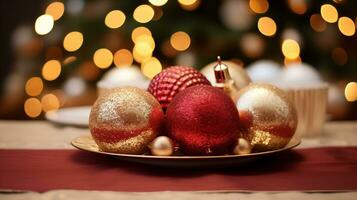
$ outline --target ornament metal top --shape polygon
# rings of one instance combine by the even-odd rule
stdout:
[[[217,56],[217,64],[213,67],[215,78],[215,83],[214,85],[215,87],[223,89],[224,92],[231,97],[234,102],[236,102],[237,98],[238,91],[238,87],[236,85],[234,81],[231,77],[229,72],[229,68],[227,64],[222,63],[220,56]]]

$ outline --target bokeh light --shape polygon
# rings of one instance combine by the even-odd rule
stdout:
[[[42,70],[42,75],[45,80],[51,81],[57,79],[61,72],[61,65],[59,61],[57,60],[51,60],[47,62],[46,62],[43,67]]]
[[[64,49],[65,49],[70,52],[73,52],[77,50],[82,46],[83,42],[83,35],[82,33],[77,31],[74,31],[67,34],[64,39],[63,44]]]
[[[256,13],[261,14],[267,12],[267,11],[269,8],[269,4],[267,0],[249,0],[249,6],[252,11]]]
[[[75,56],[70,56],[68,57],[63,60],[63,65],[67,65],[72,63],[76,61],[77,59],[77,57]]]
[[[149,43],[141,42],[136,44],[133,49],[134,58],[136,61],[141,63],[142,62],[147,58],[151,57],[153,50],[150,45]]]
[[[332,51],[332,58],[337,65],[344,65],[346,64],[348,60],[348,56],[346,51],[344,50],[346,49],[340,48],[334,48]]]
[[[294,40],[290,39],[287,39],[283,41],[281,50],[282,50],[283,55],[287,58],[291,60],[298,58],[298,57],[300,54],[300,47],[298,43]]]
[[[307,4],[305,0],[288,0],[288,4],[290,8],[294,13],[299,14],[301,15],[306,13],[307,9]]]
[[[58,110],[60,105],[59,99],[58,99],[56,95],[52,94],[47,94],[45,95],[41,98],[42,110],[45,112],[56,110]]]
[[[49,4],[46,9],[45,14],[51,15],[52,16],[54,21],[55,21],[61,18],[64,13],[64,8],[65,8],[63,3],[61,2],[54,2],[50,4]]]
[[[41,103],[37,98],[31,97],[26,100],[24,104],[24,110],[26,114],[27,115],[32,118],[38,117],[41,113],[42,109]]]
[[[43,87],[43,82],[41,78],[39,77],[33,77],[29,79],[28,79],[25,85],[25,91],[27,95],[32,96],[37,96],[42,93]]]
[[[105,48],[101,48],[101,49],[96,50],[93,57],[93,62],[94,60],[95,65],[102,69],[107,68],[112,64],[113,60],[113,55],[110,50],[109,50]]]
[[[150,30],[148,28],[142,26],[135,28],[132,32],[131,37],[133,42],[136,43],[137,38],[142,35],[146,35],[150,36],[152,35]]]
[[[147,5],[140,5],[134,10],[133,17],[137,22],[142,23],[146,23],[153,19],[155,12],[154,14],[154,10],[151,6]]]
[[[332,5],[328,4],[325,4],[321,6],[320,11],[322,18],[327,22],[331,23],[335,23],[338,19],[338,12],[336,8]]]
[[[160,62],[157,58],[153,57],[150,58],[144,61],[141,65],[141,69],[143,74],[149,78],[151,79],[157,74],[161,72],[162,68],[162,66]]]
[[[124,13],[122,11],[118,10],[113,10],[106,15],[105,19],[105,23],[108,27],[113,29],[121,27],[124,23],[126,18]]]
[[[277,29],[275,21],[272,18],[268,17],[260,17],[258,21],[258,28],[261,33],[266,36],[272,36],[276,33],[276,29]]]
[[[311,14],[310,20],[310,24],[313,30],[315,30],[317,32],[322,32],[326,29],[327,25],[325,21],[323,19],[320,14],[313,14],[312,16]]]
[[[345,97],[347,101],[352,102],[356,101],[357,99],[357,83],[355,82],[351,82],[347,84],[345,88]]]
[[[89,61],[85,61],[79,65],[79,75],[85,79],[86,80],[95,80],[100,74],[100,70],[93,62]]]
[[[341,33],[346,36],[353,36],[355,34],[356,28],[354,23],[353,20],[348,17],[341,17],[340,19],[339,17],[338,23],[338,27]]]
[[[38,17],[35,22],[35,32],[40,35],[44,35],[49,33],[52,29],[54,25],[54,21],[52,16],[50,15],[45,14]]]
[[[149,0],[150,3],[155,6],[161,6],[165,5],[168,1],[169,0]]]
[[[132,52],[126,49],[121,49],[116,52],[115,51],[114,58],[114,64],[118,67],[131,66],[133,62],[133,57]]]
[[[196,9],[200,6],[201,0],[183,0],[182,2],[184,3],[180,3],[180,0],[179,2],[181,7],[185,10],[191,11]]]
[[[189,35],[185,32],[181,31],[178,31],[171,35],[170,39],[170,43],[174,49],[178,50],[179,51],[183,51],[189,48],[189,47],[191,43],[191,39]]]
[[[284,66],[287,66],[293,64],[298,64],[302,63],[302,61],[299,55],[298,57],[294,59],[290,59],[286,57],[284,59]]]
[[[178,0],[179,3],[183,5],[188,6],[193,4],[198,0]]]

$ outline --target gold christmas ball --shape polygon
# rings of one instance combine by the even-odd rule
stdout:
[[[243,155],[250,154],[252,149],[250,143],[250,142],[243,138],[239,138],[236,145],[233,150],[233,153],[237,155]]]
[[[152,155],[159,156],[169,156],[173,154],[174,150],[173,143],[171,139],[169,137],[165,136],[160,136],[156,138],[155,138],[149,146]]]
[[[251,81],[251,80],[247,73],[243,67],[233,62],[224,60],[221,62],[228,66],[229,73],[232,79],[235,83],[236,87],[239,89],[244,87],[248,85]],[[200,70],[201,73],[214,85],[215,81],[216,83],[214,72],[214,66],[217,65],[217,61],[213,61],[215,62],[210,63]]]
[[[287,96],[284,91],[274,86],[267,84],[250,84],[250,85],[240,90],[238,94],[237,106],[240,118],[240,122],[243,128],[242,137],[249,141],[252,147],[252,151],[256,152],[273,150],[282,148],[288,144],[295,132],[297,125],[297,114],[294,106]]]
[[[129,154],[143,154],[147,149],[147,145],[157,136],[163,121],[163,112],[160,104],[151,94],[144,90],[138,88],[128,87],[113,89],[99,97],[94,104],[91,110],[89,122],[89,127],[92,135],[100,150],[102,151]]]

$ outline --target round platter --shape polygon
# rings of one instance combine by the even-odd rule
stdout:
[[[141,155],[122,154],[105,152],[99,150],[97,145],[93,139],[90,135],[83,135],[72,140],[71,144],[75,147],[81,150],[89,152],[111,156],[124,160],[140,163],[151,165],[173,167],[221,167],[233,165],[239,165],[261,158],[266,157],[289,150],[299,145],[301,141],[296,139],[292,139],[290,143],[285,147],[277,150],[255,153],[244,155],[232,155],[210,156],[163,156]]]
[[[88,127],[90,111],[91,110],[91,106],[83,106],[79,107],[74,107],[62,108],[56,111],[51,111],[46,113],[45,118],[49,121],[58,124],[63,125],[67,125],[81,127]]]

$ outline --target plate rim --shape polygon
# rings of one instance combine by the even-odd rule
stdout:
[[[45,119],[50,122],[61,125],[75,126],[84,127],[88,127],[88,122],[84,123],[78,122],[71,121],[73,122],[58,120],[58,116],[57,118],[56,115],[58,112],[61,112],[76,109],[89,109],[92,107],[88,105],[86,106],[82,106],[68,107],[64,107],[57,110],[49,111],[45,113]]]
[[[90,138],[93,140],[95,140],[89,134],[83,135],[82,135],[75,138],[71,140],[71,145],[76,148],[83,151],[89,152],[106,155],[129,158],[159,159],[163,159],[184,160],[191,159],[198,160],[203,159],[201,160],[212,159],[219,159],[238,158],[242,158],[242,157],[246,158],[272,154],[288,150],[294,148],[299,145],[301,144],[301,139],[295,139],[293,138],[285,147],[278,149],[269,151],[259,152],[241,155],[231,155],[233,154],[225,155],[201,156],[185,156],[187,155],[181,156],[159,156],[149,155],[139,154],[141,155],[133,154],[124,154],[108,152],[84,148],[79,145],[75,144],[77,140],[85,137]]]

